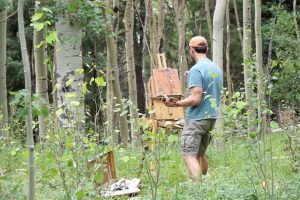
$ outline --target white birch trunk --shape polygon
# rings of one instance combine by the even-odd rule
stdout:
[[[223,73],[223,40],[224,22],[226,6],[226,0],[217,0],[214,14],[213,19],[213,62],[215,62],[220,68]],[[219,114],[219,119],[218,119],[216,124],[216,128],[218,131],[222,131],[223,127],[222,117],[223,115],[222,110],[222,106],[220,103]]]
[[[220,68],[223,72],[223,37],[224,23],[226,4],[226,0],[217,0],[216,2],[216,6],[213,19],[213,60]]]
[[[5,132],[1,130],[8,122],[8,116],[7,97],[6,77],[6,41],[7,21],[5,20],[7,17],[7,10],[8,9],[4,8],[0,11],[0,117],[1,115],[0,119],[0,136]]]
[[[247,117],[248,117],[248,130],[251,131],[253,130],[253,125],[252,127],[251,122],[254,118],[254,110],[252,100],[253,95],[252,84],[253,84],[251,70],[251,65],[247,64],[251,55],[251,32],[252,34],[251,25],[251,1],[249,0],[243,0],[243,50],[244,70],[244,81],[245,85],[246,101],[247,99],[249,113]]]
[[[26,120],[27,124],[27,144],[29,152],[29,185],[28,190],[29,188],[28,199],[30,200],[34,200],[35,198],[35,180],[34,159],[34,144],[32,126],[32,120],[31,99],[31,71],[30,67],[28,54],[27,49],[25,33],[24,20],[23,7],[24,9],[24,0],[19,0],[18,3],[18,20],[19,36],[21,48],[21,52],[24,69],[25,84],[25,88],[28,92],[25,98],[25,105],[27,112],[27,116]]]
[[[56,66],[57,88],[57,98],[58,108],[61,108],[63,111],[58,118],[61,127],[67,128],[69,127],[74,128],[76,123],[78,123],[79,127],[82,127],[84,123],[84,97],[82,92],[83,78],[83,74],[75,71],[82,68],[82,62],[81,39],[81,28],[77,24],[79,23],[71,23],[69,17],[70,17],[66,12],[63,16],[59,16],[58,20],[55,25],[59,38],[59,40],[56,44]],[[65,3],[70,1],[64,1]]]
[[[267,116],[263,112],[265,103],[264,101],[265,97],[264,76],[263,64],[262,51],[262,41],[261,20],[261,0],[255,0],[255,31],[256,51],[256,62],[257,80],[258,98],[259,102],[258,107],[258,116],[261,120],[261,121],[258,125],[258,129],[263,137],[266,133],[266,120]]]
[[[40,106],[44,107],[48,107],[49,102],[48,91],[47,65],[44,62],[46,58],[46,45],[44,44],[39,47],[38,46],[41,42],[45,40],[45,30],[43,29],[39,31],[35,30],[34,29],[34,34],[33,38],[34,44],[34,63],[36,79],[36,92],[39,96],[43,98],[44,102],[45,103]],[[42,114],[41,113],[38,117],[39,125],[39,136],[41,139],[46,137],[47,129],[47,117]],[[36,7],[36,12],[38,11],[38,7]]]

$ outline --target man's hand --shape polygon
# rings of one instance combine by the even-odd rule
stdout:
[[[176,107],[177,106],[176,103],[175,99],[172,99],[165,95],[163,99],[162,100],[162,101],[166,106],[171,107]]]

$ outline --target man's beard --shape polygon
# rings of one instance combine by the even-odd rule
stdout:
[[[187,56],[187,62],[188,66],[193,66],[196,62],[192,56],[190,55],[191,56]]]

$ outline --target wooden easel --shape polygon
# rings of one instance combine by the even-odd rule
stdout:
[[[152,74],[148,86],[148,90],[150,93],[148,101],[149,106],[154,107],[154,113],[149,117],[152,122],[152,132],[155,137],[159,127],[168,128],[175,128],[174,123],[178,120],[184,118],[184,111],[182,107],[169,107],[165,106],[162,100],[164,96],[168,96],[170,98],[174,98],[181,99],[183,95],[181,90],[179,78],[177,69],[167,68],[166,59],[164,54],[157,54],[158,64],[158,68],[152,70]],[[155,168],[155,163],[152,158],[150,165],[150,170],[153,175]],[[156,143],[155,144],[156,138],[154,137],[150,143],[150,149],[154,150]],[[165,125],[165,121],[170,121],[173,123],[167,127]]]

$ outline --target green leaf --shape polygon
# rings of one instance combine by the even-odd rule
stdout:
[[[58,109],[56,112],[56,116],[59,117],[63,112],[63,110],[62,109]]]
[[[32,17],[31,21],[33,22],[38,20],[42,18],[44,14],[45,13],[35,13]]]
[[[83,74],[84,73],[84,69],[83,68],[79,68],[79,69],[74,70],[80,74]]]
[[[253,139],[258,135],[254,132],[252,132],[248,134],[249,137]]]
[[[106,82],[105,82],[103,77],[97,77],[96,79],[95,77],[95,82],[97,85],[97,86],[101,87],[105,87],[106,86]]]
[[[44,27],[44,23],[34,23],[33,26],[36,31],[39,31],[43,29]]]
[[[84,83],[82,86],[82,91],[84,94],[88,93],[92,93],[87,89],[87,83]]]
[[[52,177],[55,177],[58,173],[57,169],[53,168],[52,167],[49,171],[49,175]]]
[[[85,195],[85,192],[81,190],[82,191],[78,191],[76,194],[76,195],[78,199],[82,199]]]
[[[236,102],[236,107],[241,110],[241,109],[246,108],[244,107],[248,104],[247,103],[243,101],[240,101]]]
[[[77,101],[74,100],[70,102],[70,106],[79,106],[81,104],[79,103],[81,102]]]
[[[11,155],[14,156],[15,156],[17,152],[14,148],[11,152]]]
[[[84,137],[83,140],[84,143],[88,144],[89,142],[88,138],[86,137]]]
[[[234,93],[232,98],[236,98],[240,97],[241,93],[240,95],[240,92],[236,92]]]
[[[73,84],[74,82],[74,78],[72,78],[66,82],[66,87],[67,87]]]
[[[97,183],[101,183],[103,179],[103,174],[98,172],[98,173],[95,174],[95,180]]]
[[[270,127],[273,129],[275,129],[279,128],[278,122],[277,124],[275,121],[271,121],[270,123]]]
[[[56,31],[51,31],[46,37],[46,42],[49,44],[54,44],[57,40],[58,42],[58,35]]]
[[[67,164],[68,167],[73,167],[73,160],[69,160]]]
[[[125,110],[121,112],[120,116],[123,116],[127,114],[128,112],[129,111]]]
[[[19,108],[21,109],[18,109],[18,113],[21,117],[25,117],[27,114],[27,109],[23,108]]]
[[[45,7],[42,7],[42,10],[46,12],[48,12],[52,14],[54,13],[49,9]]]
[[[68,93],[64,96],[68,99],[70,99],[76,97],[76,93],[74,92],[70,92]]]

